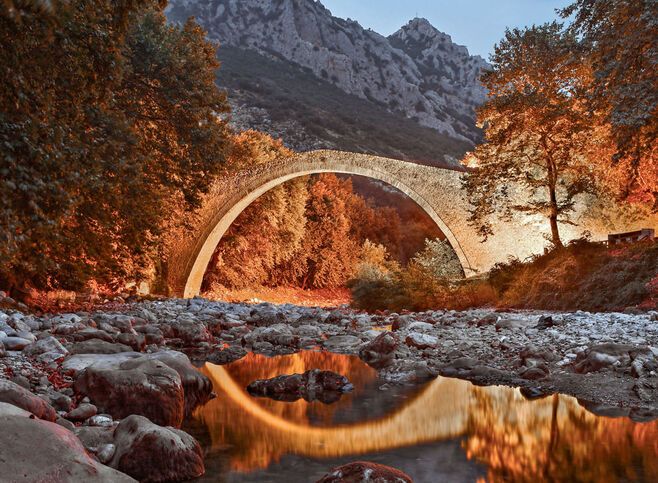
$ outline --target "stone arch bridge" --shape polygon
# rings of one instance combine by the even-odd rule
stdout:
[[[511,256],[522,258],[542,251],[546,243],[543,236],[547,227],[546,221],[538,217],[511,221],[499,220],[495,228],[496,234],[483,244],[473,228],[466,223],[469,207],[460,184],[461,171],[425,166],[403,161],[364,154],[336,151],[323,150],[297,154],[244,170],[219,179],[205,198],[202,207],[185,221],[188,228],[179,227],[171,231],[166,244],[164,266],[156,287],[172,296],[192,297],[199,294],[204,274],[219,241],[231,224],[247,206],[266,191],[295,177],[328,172],[363,176],[375,179],[393,186],[413,199],[434,221],[445,235],[459,258],[466,276],[473,276],[486,271],[498,262],[507,260]],[[590,223],[581,223],[576,227],[568,225],[561,227],[565,239],[576,237],[586,228],[597,238],[605,234]]]

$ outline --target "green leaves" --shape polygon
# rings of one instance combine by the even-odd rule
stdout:
[[[15,2],[14,8],[21,9],[21,21],[0,16],[0,37],[4,47],[0,53],[0,81],[5,87],[0,94],[0,168],[6,188],[0,201],[0,230],[3,238],[13,241],[1,248],[0,285],[7,287],[79,288],[90,280],[109,287],[119,287],[129,280],[139,279],[156,261],[161,238],[156,236],[173,215],[194,208],[224,163],[226,129],[214,114],[227,110],[225,99],[214,83],[216,64],[213,47],[204,40],[203,32],[191,24],[181,28],[168,25],[156,2],[81,1],[74,4],[54,2],[46,14],[33,4]]]

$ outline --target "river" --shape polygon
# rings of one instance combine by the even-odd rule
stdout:
[[[626,418],[608,418],[591,414],[572,397],[556,395],[534,400],[527,400],[519,390],[501,386],[479,387],[462,380],[439,377],[423,385],[390,386],[378,380],[376,372],[357,357],[324,352],[306,351],[286,356],[268,357],[252,354],[227,366],[206,365],[200,369],[212,379],[217,398],[197,410],[184,429],[200,440],[206,454],[206,475],[197,481],[244,482],[315,482],[335,466],[357,460],[367,460],[395,467],[409,474],[416,483],[497,481],[573,481],[592,482],[625,481],[658,482],[658,421],[640,423]],[[347,376],[356,388],[332,405],[307,401],[284,402],[250,396],[244,388],[253,380],[306,371],[313,368],[331,370]]]

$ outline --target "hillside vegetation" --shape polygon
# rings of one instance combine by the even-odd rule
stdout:
[[[641,309],[655,309],[658,305],[658,243],[645,243],[609,248],[604,245],[578,239],[565,247],[558,248],[525,261],[515,259],[496,265],[485,278],[457,281],[430,272],[417,264],[391,270],[390,264],[381,265],[377,270],[359,274],[351,284],[354,307],[370,310],[396,310],[463,309],[485,305],[508,308],[556,310],[618,311],[633,307]]]
[[[234,105],[233,120],[238,128],[253,128],[283,139],[288,147],[299,150],[328,148],[367,153],[417,162],[421,164],[443,167],[460,167],[456,160],[473,147],[470,143],[452,138],[433,129],[421,126],[413,120],[389,111],[383,106],[346,93],[330,83],[317,78],[309,71],[287,61],[268,58],[253,51],[223,45],[217,53],[222,66],[218,73],[218,84],[227,90]],[[253,112],[253,108],[263,110]]]

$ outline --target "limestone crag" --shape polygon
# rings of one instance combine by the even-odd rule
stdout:
[[[389,38],[364,28],[356,22],[335,17],[317,0],[174,0],[169,2],[167,14],[173,21],[183,21],[193,15],[208,32],[208,37],[225,45],[243,48],[296,64],[347,93],[385,106],[391,111],[398,111],[421,124],[458,139],[475,141],[480,137],[474,121],[475,108],[484,101],[486,91],[478,80],[481,73],[488,65],[480,56],[470,56],[467,49],[452,42],[450,36],[437,30],[425,19],[415,18]]]

